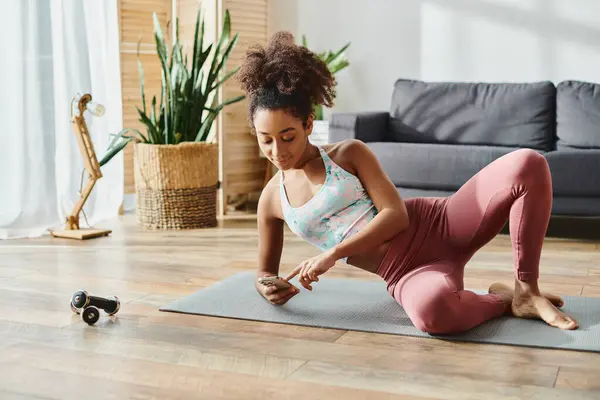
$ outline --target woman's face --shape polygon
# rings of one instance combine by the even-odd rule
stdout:
[[[312,128],[312,117],[309,117],[306,129],[303,126],[302,121],[296,118],[283,110],[272,110],[260,109],[255,112],[254,121],[254,126],[259,146],[264,155],[280,170],[286,170],[291,169],[296,165],[303,155],[307,147],[308,142],[307,137],[311,132]]]

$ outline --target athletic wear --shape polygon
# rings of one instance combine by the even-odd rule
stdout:
[[[291,231],[300,237],[324,251],[332,248],[365,227],[377,214],[377,210],[359,179],[336,164],[321,147],[317,146],[324,164],[326,173],[325,181],[316,195],[304,205],[294,208],[289,203],[284,184],[283,174],[280,170],[280,193],[283,216]]]
[[[491,294],[480,295],[463,289],[463,269],[475,252],[496,236],[508,221],[514,257],[514,276],[521,281],[536,281],[539,276],[539,264],[542,247],[551,212],[552,200],[552,186],[550,170],[544,157],[533,150],[521,149],[505,155],[489,164],[468,181],[454,194],[446,198],[414,198],[405,200],[410,219],[410,227],[395,236],[377,272],[387,283],[387,290],[403,307],[416,327],[423,331],[435,334],[445,334],[465,331],[504,313],[506,309],[499,296]]]
[[[552,183],[549,167],[544,157],[533,150],[520,149],[503,156],[489,164],[468,181],[453,195],[446,197],[426,197],[405,199],[410,221],[408,228],[395,235],[377,273],[387,282],[387,290],[405,310],[416,327],[432,334],[450,334],[468,330],[505,312],[506,306],[497,294],[480,295],[464,289],[463,278],[465,266],[475,252],[497,235],[508,221],[514,257],[515,277],[522,281],[536,281],[539,276],[539,261],[552,206]],[[292,231],[323,250],[329,249],[366,226],[376,214],[376,210],[358,178],[339,167],[319,147],[326,169],[326,180],[316,196],[302,207],[293,208],[289,205],[283,182],[283,174],[279,173],[283,214]]]

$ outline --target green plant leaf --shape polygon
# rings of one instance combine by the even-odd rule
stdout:
[[[176,19],[176,26],[175,43],[178,44],[178,57],[179,61],[183,63],[184,61],[183,50],[181,45],[179,45],[179,21],[180,20]]]
[[[202,142],[206,141],[213,123],[216,118],[223,108],[227,106],[243,100],[245,98],[244,94],[225,101],[219,105],[215,109],[214,104],[215,106],[217,98],[216,95],[213,99],[213,108],[205,108],[210,111],[206,119],[202,123],[201,127],[195,140]]]
[[[199,60],[200,64],[198,68],[199,70],[198,74],[196,75],[196,79],[194,82],[194,88],[202,89],[202,84],[204,80],[204,71],[202,68],[204,63],[208,57],[209,54],[212,48],[212,43],[207,49],[207,51],[201,55],[201,57]]]
[[[219,40],[217,43],[207,79],[207,83],[206,87],[210,87],[216,78],[219,71],[215,68],[217,64],[217,61],[221,52],[221,49],[229,40],[231,25],[231,20],[229,10],[226,10],[224,20],[223,26]]]
[[[201,15],[201,10],[199,9],[197,14],[196,19],[194,34],[194,42],[192,60],[192,78],[195,83],[197,75],[197,65],[199,56],[202,52],[202,42],[199,38],[199,30]],[[202,37],[203,35],[204,25],[202,20]]]
[[[165,109],[163,105],[160,106],[160,111],[158,123],[156,130],[157,132],[157,136],[155,140],[154,139],[153,144],[162,144],[162,139],[165,128],[166,121],[165,118]]]
[[[216,116],[220,110],[217,104],[218,99],[217,96],[213,96],[212,103],[210,107],[205,107],[214,110],[214,112],[208,112],[204,120],[200,120],[200,125],[196,136],[194,140],[197,142],[205,141],[206,137],[208,134],[212,125],[212,123],[216,117]]]
[[[105,165],[107,163],[122,150],[127,146],[131,139],[123,139],[114,146],[109,150],[108,151],[99,162],[99,166],[101,167]]]
[[[117,134],[113,135],[113,137],[108,146],[106,154],[99,160],[99,166],[101,167],[108,163],[115,156],[126,147],[129,142],[133,140],[136,140],[136,136],[126,136],[125,134],[128,132],[132,132],[136,134],[138,140],[143,142],[147,142],[145,136],[138,131],[134,129],[125,128]]]
[[[156,96],[154,95],[152,99],[152,106],[150,118],[152,125],[155,126],[157,125],[156,118]]]
[[[138,41],[137,56],[138,74],[139,76],[141,93],[142,105],[144,113],[146,113],[145,89],[145,82],[143,64],[142,66],[141,60],[139,56],[139,49],[141,41],[139,43]]]
[[[338,57],[342,55],[350,45],[350,43],[348,43],[345,45],[335,53],[329,52],[329,53],[325,60],[324,60],[326,64],[329,64],[335,61]]]
[[[164,111],[165,124],[163,134],[163,143],[167,145],[170,131],[170,109],[172,106],[172,98],[170,82],[170,74],[168,66],[169,64],[167,51],[163,33],[155,11],[153,12],[154,32],[157,52],[162,66],[162,88],[165,96],[164,100],[165,112]]]
[[[314,106],[315,120],[323,120],[323,115],[324,117],[323,110],[323,106],[320,104]]]
[[[202,20],[201,25],[200,37],[197,39],[196,39],[198,42],[198,47],[201,53],[203,51],[204,41],[205,26],[205,22],[203,18]],[[199,11],[198,18],[200,18],[200,13]]]
[[[240,70],[241,66],[238,66],[233,70],[228,73],[220,80],[212,86],[209,90],[209,92],[210,92],[216,89],[238,72]]]
[[[214,121],[218,115],[218,111],[217,113],[209,113],[204,121],[203,120],[202,126],[196,140],[198,142],[204,142],[210,132],[210,130]]]
[[[229,44],[227,48],[223,54],[222,58],[218,65],[214,74],[210,76],[207,82],[207,87],[212,87],[215,80],[218,76],[218,74],[224,67],[229,57],[232,50],[236,44],[240,35],[236,34],[233,39]]]
[[[140,122],[141,122],[147,127],[148,133],[148,138],[149,136],[151,142],[156,143],[159,138],[158,132],[155,126],[145,113],[136,106],[136,108],[140,117]]]
[[[235,97],[225,101],[218,107],[220,107],[219,111],[226,106],[232,104],[236,103],[244,99],[245,97],[244,95],[240,95],[240,96]]]
[[[334,65],[329,67],[330,70],[332,74],[335,74],[350,65],[349,62],[344,60]]]

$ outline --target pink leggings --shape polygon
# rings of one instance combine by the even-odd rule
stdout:
[[[514,258],[515,277],[522,281],[534,281],[538,279],[540,255],[551,212],[552,200],[552,187],[550,171],[545,158],[534,150],[520,149],[503,156],[489,164],[468,181],[454,194],[445,198],[412,198],[405,201],[410,217],[410,226],[394,238],[377,272],[386,281],[388,291],[402,306],[415,326],[422,331],[434,334],[449,334],[463,332],[503,314],[506,309],[498,296],[493,294],[480,295],[464,289],[463,284],[464,267],[476,251],[497,235],[508,220]]]

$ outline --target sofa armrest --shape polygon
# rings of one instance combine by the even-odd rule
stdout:
[[[329,143],[337,142],[348,139],[357,139],[365,142],[382,142],[387,135],[389,124],[390,116],[389,112],[361,112],[357,113],[333,113],[330,118],[329,131]]]

